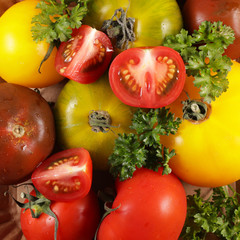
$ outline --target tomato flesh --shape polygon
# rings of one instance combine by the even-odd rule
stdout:
[[[109,38],[102,32],[90,27],[91,26],[83,25],[78,29],[73,30],[72,38],[65,42],[61,43],[57,53],[55,64],[57,71],[62,75],[72,80],[82,83],[91,83],[95,81],[104,73],[108,66],[111,60],[113,51],[111,42]]]
[[[32,181],[38,190],[40,192],[47,198],[51,200],[58,201],[68,201],[83,197],[87,195],[91,187],[92,181],[92,163],[89,152],[82,148],[78,148],[74,149],[70,149],[60,152],[53,155],[42,163],[38,168],[36,168],[32,175]]]
[[[123,102],[128,105],[136,107],[155,108],[163,107],[172,102],[179,96],[184,86],[186,72],[184,63],[180,55],[175,51],[167,47],[159,46],[161,47],[149,48],[133,48],[125,51],[118,55],[113,61],[110,67],[109,74],[109,78],[112,89],[116,96]]]

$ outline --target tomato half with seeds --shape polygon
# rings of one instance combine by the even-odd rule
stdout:
[[[157,108],[165,106],[173,102],[180,94],[184,86],[186,75],[185,65],[179,53],[172,49],[164,46],[158,46],[160,47],[148,48],[132,48],[124,51],[115,58],[112,63],[109,70],[109,79],[111,87],[116,96],[124,103],[131,106],[145,108]]]
[[[69,149],[54,154],[43,162],[43,163],[36,168],[32,175],[32,181],[35,186],[42,195],[51,200],[58,201],[71,201],[77,199],[82,198],[86,196],[90,190],[92,182],[92,161],[89,152],[83,148],[75,148],[73,149]]]
[[[55,65],[57,71],[63,76],[75,81],[82,83],[91,83],[95,81],[105,72],[108,67],[112,57],[113,50],[112,45],[110,40],[106,34],[91,27],[87,25],[83,25],[77,29],[73,29],[72,38],[66,42],[62,42],[59,48],[56,56]]]

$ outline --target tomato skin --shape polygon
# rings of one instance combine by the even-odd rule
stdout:
[[[51,209],[56,215],[59,221],[59,225],[57,235],[57,240],[80,240],[78,239],[87,240],[92,240],[100,220],[100,211],[97,198],[94,192],[90,191],[86,197],[78,199],[73,201],[67,202],[51,202]],[[31,214],[30,209],[25,210],[27,211],[21,210],[21,226],[23,233],[27,240],[54,240],[54,229],[55,219],[45,213],[41,214],[39,218],[32,218]]]
[[[44,41],[36,43],[32,38],[31,30],[31,20],[33,16],[37,14],[39,10],[35,9],[36,5],[39,1],[35,0],[23,1],[15,4],[8,9],[0,18],[0,26],[1,30],[0,35],[0,76],[6,81],[10,83],[14,83],[33,88],[38,88],[50,86],[63,80],[63,77],[56,72],[54,63],[57,50],[55,47],[48,60],[44,62],[41,68],[41,73],[37,72],[40,64],[47,52],[49,44]]]
[[[174,173],[182,180],[192,185],[206,187],[216,187],[226,185],[234,182],[240,179],[240,143],[239,139],[240,133],[240,129],[239,125],[240,119],[240,113],[235,109],[240,100],[239,91],[239,81],[240,63],[233,61],[232,68],[228,75],[229,85],[228,91],[224,93],[217,99],[211,103],[211,111],[208,118],[204,121],[196,124],[184,119],[176,135],[161,138],[163,144],[168,147],[175,149],[176,155],[170,161],[170,165]],[[176,116],[182,117],[181,109],[182,107],[181,101],[188,99],[184,91],[180,96],[170,107],[170,111],[176,113]],[[187,78],[184,90],[188,93],[191,99],[200,99],[198,91],[193,85],[192,78]]]
[[[92,183],[92,161],[90,155],[88,151],[82,148],[77,148],[73,149],[68,149],[64,151],[58,152],[54,154],[40,164],[34,171],[31,177],[33,183],[40,193],[48,199],[56,201],[71,201],[78,198],[82,198],[86,196],[90,190]]]
[[[184,86],[186,75],[185,65],[179,53],[172,49],[164,46],[158,46],[160,47],[133,48],[126,50],[119,54],[112,62],[109,71],[109,79],[112,90],[119,99],[126,104],[131,106],[143,108],[159,108],[167,105],[173,102],[180,94]]]
[[[134,173],[132,178],[122,182],[116,182],[117,195],[112,206],[113,209],[119,207],[118,209],[110,213],[101,223],[98,233],[98,240],[117,240],[121,239],[128,240],[151,239],[151,240],[160,239],[177,240],[180,234],[186,217],[186,197],[184,189],[181,183],[173,174],[167,175],[162,175],[162,168],[157,172],[143,168],[138,170]]]
[[[65,77],[78,82],[83,83],[91,83],[97,80],[107,69],[112,57],[113,49],[112,45],[110,40],[105,33],[92,28],[86,25],[82,25],[79,29],[74,29],[72,34],[72,38],[66,42],[62,42],[57,52],[55,62],[56,70]],[[96,43],[98,40],[98,44]]]
[[[107,76],[105,74],[97,81],[90,84],[82,84],[70,80],[64,87],[59,95],[55,105],[54,112],[57,137],[59,146],[64,149],[70,148],[83,147],[89,152],[93,161],[93,170],[108,170],[108,158],[113,150],[114,142],[117,137],[118,133],[127,133],[131,132],[130,125],[134,109],[124,104],[115,96],[110,87]],[[89,126],[89,116],[92,110],[97,111],[105,111],[109,113],[111,120],[112,129],[105,132],[96,132],[94,127]]]
[[[157,0],[159,1],[152,0],[148,1],[140,0],[131,0],[130,6],[128,0],[96,0],[89,3],[88,7],[89,9],[89,13],[84,19],[85,24],[87,24],[97,29],[101,29],[102,25],[105,20],[111,19],[116,9],[123,8],[125,11],[127,8],[127,17],[135,18],[135,25],[134,30],[136,37],[136,41],[129,43],[129,47],[160,46],[165,37],[170,34],[177,34],[182,27],[182,16],[178,5],[175,0]]]
[[[239,27],[240,23],[240,2],[237,0],[205,0],[201,1],[195,0],[187,0],[183,8],[183,14],[184,24],[187,29],[192,33],[194,29],[198,29],[198,26],[204,21],[210,21],[212,22],[217,21],[221,21],[225,24],[231,26],[235,33],[235,38],[234,43],[229,46],[225,52],[230,58],[235,59],[240,58],[240,31]]]
[[[1,136],[0,141],[0,184],[15,184],[24,180],[32,172],[34,168],[52,152],[55,142],[55,130],[53,114],[49,105],[41,95],[26,87],[9,83],[0,83],[0,112],[1,116],[0,127]]]

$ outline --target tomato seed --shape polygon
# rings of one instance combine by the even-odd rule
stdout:
[[[58,193],[59,189],[58,185],[55,185],[53,189],[56,193],[57,191]]]

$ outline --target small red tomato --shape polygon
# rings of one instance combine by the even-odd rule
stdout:
[[[74,148],[72,149],[68,149],[54,154],[46,160],[36,168],[32,175],[32,181],[34,185],[42,195],[43,195],[48,199],[56,201],[72,201],[72,200],[85,197],[88,193],[91,187],[92,181],[92,161],[89,152],[83,148]]]
[[[59,48],[56,56],[55,65],[57,71],[62,75],[72,80],[82,83],[91,83],[95,81],[105,72],[108,67],[112,57],[113,49],[112,45],[110,40],[106,34],[91,27],[87,25],[82,25],[79,29],[74,29],[72,34],[72,38],[66,42],[62,42]]]
[[[183,61],[179,53],[172,49],[164,46],[158,46],[160,47],[148,48],[132,48],[124,51],[115,58],[112,63],[109,70],[109,79],[111,87],[116,96],[124,103],[131,106],[145,108],[159,108],[167,105],[173,102],[180,94],[184,86],[186,73],[185,66]]]

